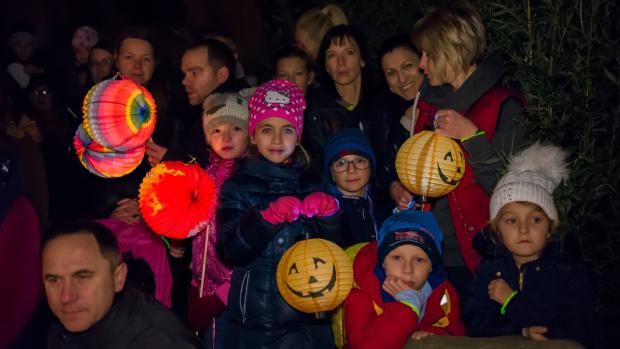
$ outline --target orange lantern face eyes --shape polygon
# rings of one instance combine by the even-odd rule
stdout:
[[[395,167],[400,181],[407,189],[415,194],[427,197],[439,197],[447,194],[454,190],[462,178],[466,169],[465,158],[461,147],[453,140],[430,131],[423,131],[411,137],[402,144],[396,156]]]
[[[353,284],[353,276],[352,263],[343,250],[332,242],[317,238],[312,238],[297,242],[283,254],[277,268],[277,283],[280,294],[291,307],[307,313],[319,313],[332,310],[342,303],[348,294]]]
[[[312,266],[306,266],[311,269],[308,273],[310,275],[306,285],[303,280],[299,282],[295,282],[296,288],[292,287],[291,286],[288,281],[285,282],[288,289],[295,295],[302,298],[309,298],[307,297],[315,298],[322,297],[333,289],[337,280],[336,269],[335,265],[331,262],[331,276],[327,278],[320,274],[324,273],[324,268],[329,268],[328,263],[318,257],[313,257],[314,273],[312,270]],[[295,261],[289,268],[288,275],[299,274],[299,270]],[[326,285],[315,291],[311,291],[316,288],[322,282]]]
[[[442,181],[447,184],[452,186],[456,186],[459,182],[463,175],[462,166],[461,166],[464,162],[463,154],[459,150],[456,154],[457,158],[453,157],[452,151],[448,151],[443,158],[443,161],[437,161],[437,167],[439,176]],[[452,179],[449,178],[442,169],[441,163],[448,163],[448,166],[454,168],[454,175]]]

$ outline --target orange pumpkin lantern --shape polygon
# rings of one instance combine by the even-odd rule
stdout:
[[[185,164],[176,160],[175,162],[163,162],[152,168],[142,181],[139,191],[139,203],[141,212],[146,223],[157,233],[167,237],[181,239],[193,236],[205,228],[215,209],[215,186],[210,176],[197,164]]]
[[[463,153],[459,145],[451,138],[439,135],[431,131],[423,131],[406,140],[397,153],[395,164],[396,170],[401,183],[412,193],[426,197],[438,197],[448,194],[456,188],[464,174],[465,168],[465,162]]]
[[[352,262],[342,249],[332,242],[323,239],[314,238],[296,242],[282,257],[277,267],[277,283],[280,293],[287,303],[296,309],[308,313],[322,313],[334,309],[342,303],[352,288],[353,282],[353,275]]]

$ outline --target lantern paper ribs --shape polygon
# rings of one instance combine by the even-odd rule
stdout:
[[[332,242],[317,238],[313,238],[298,242],[285,252],[278,265],[277,272],[277,283],[280,293],[287,303],[296,309],[308,313],[320,313],[334,309],[342,303],[352,288],[353,282],[353,275],[352,262],[342,249]]]
[[[156,106],[153,97],[145,88],[130,80],[118,80],[110,79],[101,82],[92,87],[85,97],[82,108],[83,114],[83,123],[79,126],[74,138],[74,145],[79,159],[83,166],[96,175],[103,177],[119,177],[131,172],[138,166],[144,157],[145,149],[145,143],[153,133],[156,121]]]
[[[462,150],[456,142],[449,138],[430,131],[423,131],[406,140],[397,153],[395,165],[398,176],[401,182],[409,191],[424,197],[439,197],[447,194],[454,190],[460,181],[465,171],[465,162]]]
[[[181,162],[163,162],[154,167],[145,177],[140,185],[139,204],[144,219],[151,228],[158,234],[172,238],[182,239],[193,236],[205,228],[215,209],[215,186],[210,176],[196,164],[185,164]]]

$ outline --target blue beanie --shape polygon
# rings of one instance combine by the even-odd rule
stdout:
[[[325,177],[331,181],[330,167],[333,161],[337,160],[339,154],[345,151],[350,151],[365,157],[370,161],[371,174],[375,172],[376,161],[374,153],[366,136],[361,130],[352,128],[350,129],[345,129],[331,135],[326,141],[324,151],[324,171]]]
[[[377,262],[378,266],[382,265],[386,256],[394,249],[405,244],[410,244],[420,247],[430,258],[432,265],[433,271],[429,277],[429,282],[437,277],[441,278],[443,271],[441,257],[441,243],[443,239],[443,234],[434,216],[431,212],[426,212],[414,210],[405,210],[388,217],[379,230],[377,236],[378,255]],[[437,282],[431,282],[432,285]]]

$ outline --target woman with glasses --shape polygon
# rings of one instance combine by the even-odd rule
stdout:
[[[362,131],[358,129],[346,129],[330,136],[326,142],[324,156],[324,173],[327,184],[326,192],[335,196],[338,200],[343,214],[341,223],[342,239],[341,247],[345,248],[363,242],[375,241],[377,228],[387,215],[377,211],[372,202],[370,195],[370,178],[374,174],[376,161],[368,140]]]

